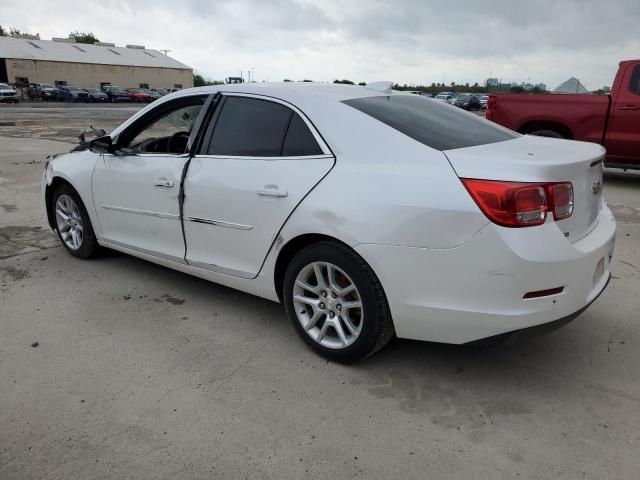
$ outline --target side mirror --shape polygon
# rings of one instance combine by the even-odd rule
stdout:
[[[110,136],[103,136],[92,140],[89,144],[89,148],[92,152],[101,154],[108,153],[113,153],[113,145],[112,140]]]

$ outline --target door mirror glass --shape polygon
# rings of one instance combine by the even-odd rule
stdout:
[[[89,148],[92,152],[104,154],[105,153],[111,153],[113,150],[113,145],[112,140],[110,136],[103,136],[90,141]]]

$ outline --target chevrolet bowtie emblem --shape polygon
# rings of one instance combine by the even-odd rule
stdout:
[[[592,185],[591,189],[592,189],[593,194],[596,195],[601,191],[602,186],[602,182],[600,181],[595,181]]]

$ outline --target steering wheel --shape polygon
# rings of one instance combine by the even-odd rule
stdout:
[[[190,133],[186,131],[179,131],[172,135],[167,141],[167,147],[168,153],[184,153],[187,146]]]

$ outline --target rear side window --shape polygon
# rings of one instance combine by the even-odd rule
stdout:
[[[282,152],[282,156],[298,156],[319,155],[323,153],[310,130],[300,116],[294,112],[292,116],[291,120],[283,146]]]
[[[634,68],[631,79],[630,84],[630,88],[629,88],[631,92],[637,95],[640,95],[640,65],[636,65]]]
[[[289,108],[281,104],[265,100],[243,97],[226,97],[219,115],[216,121],[206,153],[212,155],[268,157],[310,155],[322,153],[313,136],[301,118]]]
[[[499,142],[517,138],[518,134],[505,129],[474,115],[440,101],[419,96],[399,95],[392,95],[343,100],[344,103],[378,120],[421,143],[437,150],[449,150]]]

